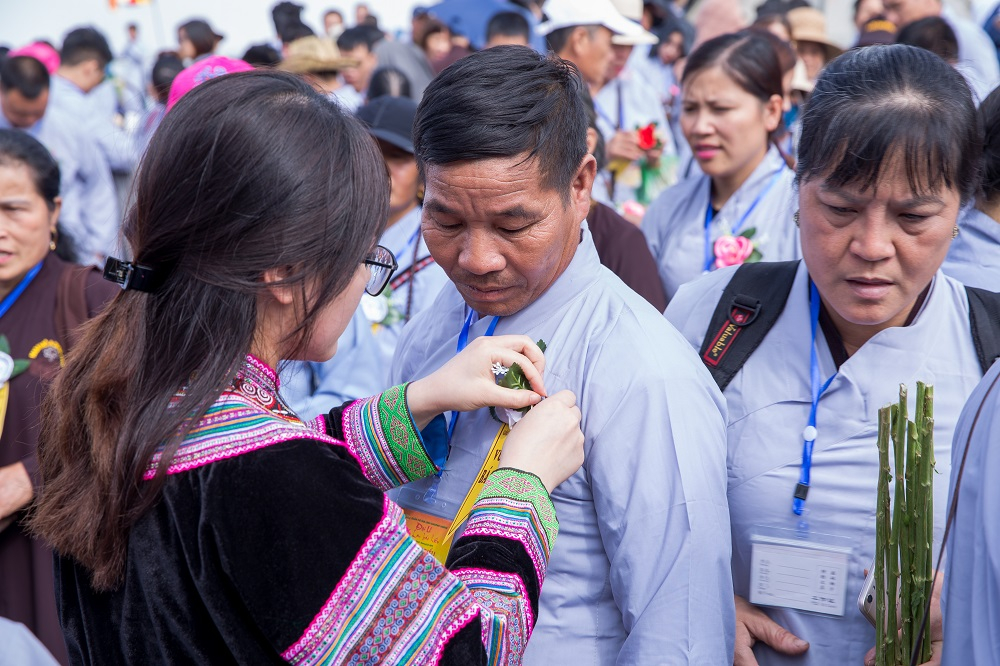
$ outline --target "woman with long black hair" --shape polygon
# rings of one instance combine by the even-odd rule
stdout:
[[[125,231],[135,263],[111,261],[104,274],[125,289],[86,330],[46,404],[39,457],[43,486],[33,527],[55,546],[58,606],[73,664],[228,663],[491,663],[520,653],[529,635],[557,523],[548,492],[580,467],[583,441],[574,395],[564,391],[542,402],[544,357],[531,340],[519,335],[476,341],[437,373],[303,423],[281,401],[275,368],[281,359],[321,361],[330,357],[363,292],[379,294],[396,266],[390,251],[375,245],[386,222],[390,187],[382,157],[360,123],[292,74],[258,71],[215,78],[197,87],[172,109],[153,138],[143,161]],[[435,472],[446,451],[426,451],[419,430],[442,412],[472,410],[489,405],[521,408],[537,404],[511,432],[445,568],[410,537],[400,508],[384,496],[383,490]],[[534,390],[517,391],[496,385],[493,367],[519,364]]]

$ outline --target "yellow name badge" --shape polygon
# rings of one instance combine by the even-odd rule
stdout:
[[[499,429],[481,468],[453,520],[422,512],[412,508],[404,508],[408,530],[415,541],[435,556],[441,563],[445,562],[455,534],[460,526],[466,521],[489,476],[498,468],[503,445],[510,429],[505,423]]]

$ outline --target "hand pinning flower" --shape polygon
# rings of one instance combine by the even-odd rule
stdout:
[[[531,390],[530,384],[519,365],[515,363],[508,368],[499,363],[494,363],[492,367],[493,374],[498,378],[498,385],[505,388],[520,390]],[[520,418],[530,410],[531,406],[516,410],[499,407],[498,408],[490,407],[490,413],[494,419],[511,427],[518,422]],[[538,340],[537,345],[544,354],[547,344],[542,340]]]

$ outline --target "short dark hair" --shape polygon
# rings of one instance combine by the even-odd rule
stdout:
[[[687,82],[696,74],[706,69],[718,66],[745,91],[762,101],[767,101],[774,95],[783,96],[782,70],[779,58],[770,40],[756,31],[745,30],[738,33],[725,34],[707,41],[700,45],[689,57],[684,69],[682,82]]]
[[[957,62],[959,55],[959,47],[955,32],[945,20],[938,16],[924,18],[910,23],[900,30],[896,38],[896,43],[909,45],[925,49],[937,55],[949,63]]]
[[[341,51],[352,50],[360,46],[366,46],[370,52],[381,37],[381,33],[373,30],[367,26],[359,25],[347,29],[337,38],[337,46]]]
[[[278,65],[282,61],[281,53],[269,44],[263,43],[250,46],[241,59],[255,67],[273,67]]]
[[[381,96],[406,97],[411,97],[411,87],[410,82],[406,74],[397,68],[387,67],[380,67],[374,71],[371,77],[367,92],[367,98],[369,102]]]
[[[205,21],[200,19],[193,19],[182,24],[178,27],[178,31],[183,30],[187,38],[191,42],[195,49],[196,57],[213,52],[218,42],[222,37]]]
[[[159,54],[155,63],[151,71],[151,82],[155,92],[158,102],[165,104],[168,100],[170,87],[176,76],[185,68],[181,59],[175,52],[164,52]]]
[[[597,140],[593,154],[595,158],[597,171],[604,170],[607,161],[606,156],[606,145],[602,134],[598,126],[596,109],[594,102],[587,86],[581,86],[579,92],[579,97],[585,108],[588,124],[588,130],[592,129],[596,132]]]
[[[97,60],[100,67],[106,67],[113,59],[113,55],[107,40],[101,32],[92,27],[84,27],[73,30],[66,35],[60,53],[60,61],[62,65],[73,66],[77,65],[88,60]]]
[[[512,36],[521,37],[526,40],[530,40],[530,27],[526,18],[520,13],[511,11],[497,12],[489,21],[487,25],[486,34],[487,41],[497,36]]]
[[[527,154],[527,159],[536,158],[544,187],[558,190],[567,201],[568,189],[586,152],[587,115],[578,93],[584,85],[578,71],[572,64],[553,56],[543,56],[532,50],[516,46],[500,46],[472,54],[449,66],[432,81],[425,91],[416,116],[413,133],[415,153],[421,172],[427,164],[442,165],[465,160],[476,160]]]
[[[31,100],[37,99],[50,85],[50,76],[44,65],[34,57],[28,56],[15,56],[0,59],[0,90],[6,92],[10,90],[16,90],[25,98]]]
[[[546,37],[546,44],[548,49],[556,54],[560,53],[566,46],[573,32],[578,28],[585,28],[592,37],[600,26],[596,25],[575,25],[557,29],[549,33]]]
[[[885,163],[900,155],[911,188],[916,192],[934,191],[943,185],[958,191],[964,204],[974,195],[979,185],[982,131],[971,92],[963,77],[943,60],[923,49],[904,45],[877,45],[848,52],[829,63],[818,79],[803,114],[797,173],[800,183],[821,177],[835,187],[858,183],[863,190],[876,186]]]
[[[301,38],[315,36],[315,32],[301,21],[290,23],[283,28],[279,36],[283,44],[289,44]]]
[[[59,165],[48,150],[35,138],[23,131],[7,129],[0,129],[0,166],[23,165],[28,169],[37,192],[44,200],[50,211],[55,209],[55,199],[60,195],[60,172]]]
[[[1000,199],[1000,88],[997,88],[986,97],[979,106],[978,113],[984,133],[983,140],[983,158],[982,193],[989,202],[993,203]]]

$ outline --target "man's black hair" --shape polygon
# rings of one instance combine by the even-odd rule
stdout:
[[[547,49],[558,55],[565,47],[569,41],[571,35],[576,29],[582,27],[586,29],[592,38],[595,35],[600,25],[574,25],[554,30],[546,36]]]
[[[50,82],[49,73],[41,62],[31,56],[17,56],[0,58],[0,90],[6,92],[10,90],[16,90],[25,98],[29,100],[37,99],[40,94],[49,88]]]
[[[183,62],[177,54],[173,52],[162,52],[158,57],[151,70],[151,81],[158,101],[165,104],[168,100],[170,87],[176,77],[184,68]]]
[[[956,34],[949,24],[939,16],[923,18],[905,25],[896,36],[896,43],[910,45],[927,50],[940,57],[950,64],[957,62],[959,57],[959,47]]]
[[[346,29],[337,39],[337,46],[342,51],[347,51],[352,50],[360,46],[366,46],[370,52],[382,37],[382,33],[368,26],[360,25]]]
[[[275,67],[281,62],[282,58],[280,53],[272,46],[265,43],[251,45],[244,54],[241,59],[255,67]]]
[[[569,188],[587,151],[586,140],[588,121],[579,90],[584,85],[577,70],[571,63],[518,46],[499,46],[475,53],[456,62],[434,78],[425,91],[414,122],[413,137],[416,158],[421,171],[428,165],[446,165],[454,162],[520,156],[536,160],[543,187],[557,190],[568,202]]]
[[[108,43],[102,33],[90,26],[73,30],[66,35],[60,53],[60,60],[62,65],[73,66],[77,65],[88,60],[97,60],[101,68],[107,66],[113,59],[113,55]]]
[[[527,20],[524,16],[517,12],[499,12],[490,19],[487,28],[487,42],[495,36],[523,37],[526,41],[530,41],[530,28]]]
[[[296,23],[291,23],[285,26],[279,36],[283,44],[289,44],[301,38],[306,37],[315,36],[315,32],[301,21]]]

